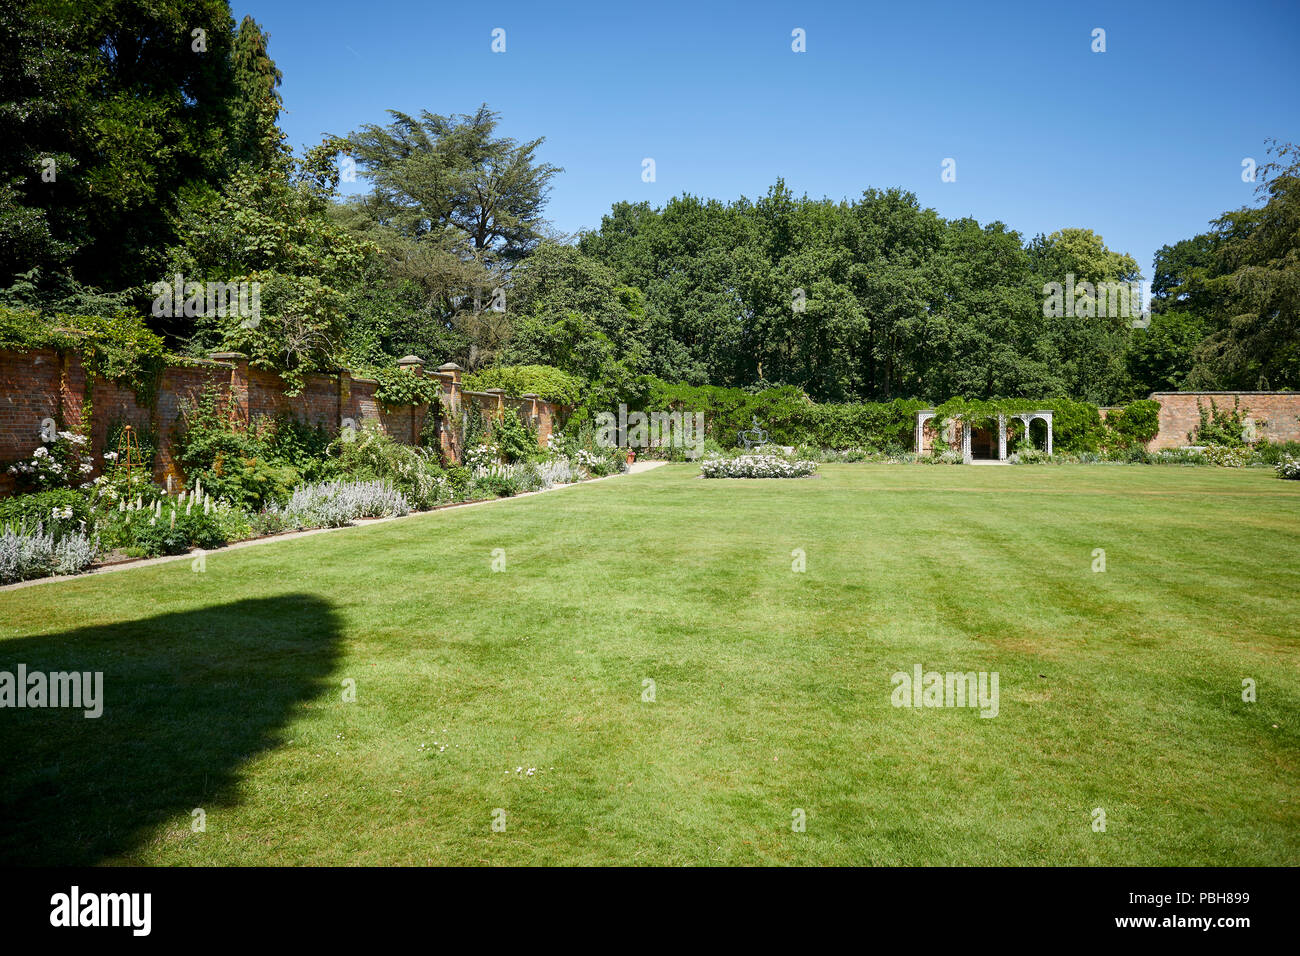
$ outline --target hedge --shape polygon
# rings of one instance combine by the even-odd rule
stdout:
[[[588,382],[553,367],[538,365],[519,366],[499,366],[485,369],[466,375],[462,382],[462,387],[471,391],[483,391],[490,388],[502,388],[510,395],[518,398],[531,393],[546,401],[573,407],[582,404],[589,390]]]
[[[1053,412],[1054,449],[1066,452],[1096,451],[1103,446],[1124,446],[1148,441],[1157,433],[1159,404],[1150,400],[1137,401],[1103,420],[1096,405],[1064,399],[969,400],[957,398],[938,405],[910,398],[877,403],[815,404],[801,390],[787,385],[753,393],[737,388],[677,385],[655,380],[650,389],[643,409],[697,411],[705,413],[706,435],[724,447],[739,445],[738,432],[750,429],[755,418],[774,443],[786,445],[811,445],[832,449],[859,448],[882,452],[912,448],[916,412],[934,407],[940,419],[962,416],[974,422],[995,421],[999,413],[1008,415],[1041,410]]]

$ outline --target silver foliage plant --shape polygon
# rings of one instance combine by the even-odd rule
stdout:
[[[268,510],[281,516],[286,524],[300,528],[339,527],[359,518],[401,516],[410,513],[411,507],[405,496],[386,481],[337,481],[297,486],[288,502],[281,508],[274,506]]]
[[[57,574],[77,574],[87,569],[99,557],[100,549],[98,536],[93,537],[81,531],[68,533],[57,539],[38,525],[34,533],[6,526],[0,534],[0,584],[8,584],[23,580]]]
[[[539,462],[520,462],[512,464],[496,463],[476,466],[471,470],[475,478],[502,477],[514,480],[518,483],[521,491],[533,491],[549,489],[558,485],[580,481],[588,477],[586,470],[578,463],[566,456]]]
[[[557,458],[539,463],[536,467],[544,488],[550,488],[557,485],[571,483],[582,480],[586,476],[584,471],[574,462],[568,458]]]

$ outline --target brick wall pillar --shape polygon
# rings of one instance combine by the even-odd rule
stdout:
[[[337,411],[333,428],[337,431],[342,431],[344,419],[352,416],[352,408],[351,389],[352,379],[349,369],[341,369],[338,374],[337,385]]]
[[[535,393],[527,393],[521,396],[527,403],[526,412],[530,425],[537,429],[539,446],[545,448],[547,435],[543,433],[543,423],[539,406],[539,396]]]
[[[427,406],[412,406],[409,410],[410,427],[409,443],[414,446],[419,444],[419,436],[420,424],[423,419],[422,410],[427,409]],[[423,378],[425,374],[423,360],[413,355],[407,355],[397,362],[399,369],[403,369],[416,377]]]
[[[229,387],[232,404],[236,413],[246,426],[249,422],[249,381],[248,376],[249,360],[246,355],[236,352],[215,352],[210,355],[211,360],[230,364],[232,368]]]
[[[440,382],[439,439],[444,456],[453,461],[459,461],[461,456],[459,447],[458,432],[462,407],[461,386],[461,374],[463,370],[456,363],[448,362],[438,368],[435,373]]]

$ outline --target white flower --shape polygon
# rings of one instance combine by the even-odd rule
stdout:
[[[43,446],[35,448],[34,455],[35,458],[44,458],[49,456],[49,452],[47,448]]]
[[[806,460],[790,461],[776,456],[766,455],[743,455],[733,458],[711,458],[701,464],[701,472],[704,478],[797,478],[812,475],[816,470],[816,463]]]

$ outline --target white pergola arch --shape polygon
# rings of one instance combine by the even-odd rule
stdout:
[[[1039,410],[1034,412],[1014,413],[1013,417],[1024,423],[1026,436],[1029,435],[1030,423],[1036,419],[1044,421],[1047,427],[1046,451],[1049,456],[1053,453],[1053,412],[1049,410]],[[922,451],[924,439],[924,424],[937,416],[936,410],[930,409],[916,412],[915,437],[915,448],[918,454]],[[998,415],[998,461],[1007,460],[1007,415]],[[968,423],[962,422],[961,431],[961,450],[964,463],[969,463],[973,460],[971,449],[971,428]]]

